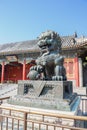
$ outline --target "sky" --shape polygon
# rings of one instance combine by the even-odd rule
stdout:
[[[57,32],[60,36],[64,36],[73,35],[75,31],[76,32],[77,32],[78,37],[83,36],[81,35],[87,36],[87,0],[0,0],[0,44],[1,44],[24,41],[36,39],[41,33],[42,32],[44,32],[48,30],[52,30]]]

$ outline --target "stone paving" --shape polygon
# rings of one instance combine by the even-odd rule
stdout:
[[[0,98],[8,96],[13,96],[17,94],[17,90],[18,84],[0,84]]]
[[[76,87],[78,88],[74,87],[73,88],[73,92],[76,92],[78,94],[87,95],[87,88],[85,87]]]

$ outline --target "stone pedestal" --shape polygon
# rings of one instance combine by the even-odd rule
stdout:
[[[48,99],[52,99],[52,97],[55,98],[63,99],[72,94],[73,93],[72,82],[70,81],[36,81],[36,80],[34,81],[30,80],[32,81],[26,80],[28,81],[24,80],[26,81],[19,81],[18,84],[18,95],[26,95],[28,97],[33,97],[31,96],[36,97],[44,97]]]
[[[78,98],[76,93],[73,93],[72,82],[70,81],[42,81],[26,80],[28,81],[24,80],[26,81],[19,81],[18,84],[18,89],[17,96],[13,97],[15,98],[10,98],[9,103],[19,105],[31,107],[46,109],[55,110],[71,111],[73,110],[76,103],[78,103]]]

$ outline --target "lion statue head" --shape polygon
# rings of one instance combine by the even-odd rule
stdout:
[[[56,50],[59,51],[57,50],[61,51],[61,47],[62,43],[61,45],[61,39],[59,35],[60,34],[58,34],[55,32],[50,30],[42,33],[41,34],[38,38],[38,43],[37,43],[39,47],[40,47],[42,52],[44,52],[42,53],[46,52],[50,51],[48,52],[53,51],[55,50],[56,52]]]

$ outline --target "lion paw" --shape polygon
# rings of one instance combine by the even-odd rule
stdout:
[[[53,76],[52,79],[53,80],[59,81],[63,81],[63,76]]]

